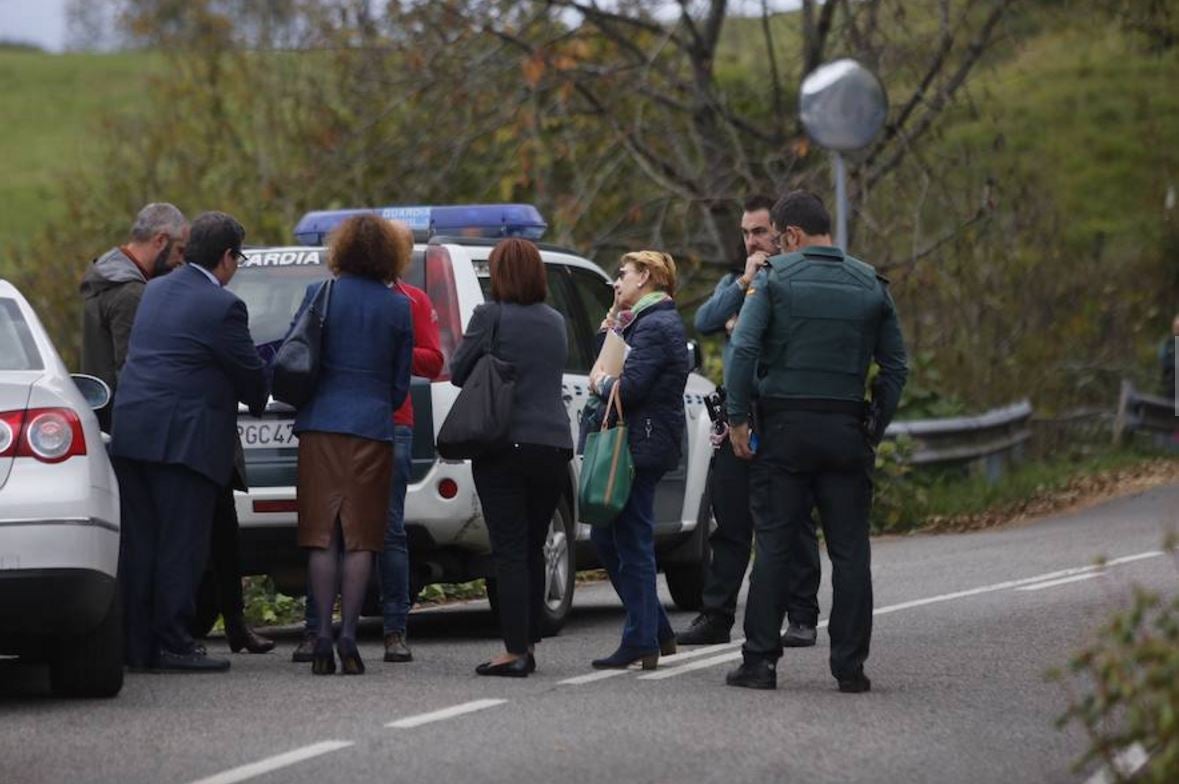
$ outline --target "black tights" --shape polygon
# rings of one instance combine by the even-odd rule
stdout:
[[[316,635],[331,638],[332,611],[336,596],[336,585],[340,587],[342,622],[340,636],[355,641],[359,617],[367,591],[374,554],[368,551],[348,551],[339,556],[343,548],[342,531],[337,520],[329,548],[310,550],[308,566],[312,592],[317,605],[319,627]],[[337,573],[342,565],[342,575],[338,577]]]

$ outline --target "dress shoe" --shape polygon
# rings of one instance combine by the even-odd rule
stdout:
[[[817,629],[812,626],[805,626],[800,624],[790,623],[786,631],[781,637],[781,643],[783,647],[810,647],[815,645],[817,640]]]
[[[676,641],[681,645],[697,645],[720,644],[731,642],[730,630],[733,622],[719,616],[701,612],[688,628],[676,635]]]
[[[726,677],[726,683],[731,686],[755,689],[770,690],[776,689],[776,669],[774,664],[764,659],[756,658],[744,659],[739,667],[729,672]]]
[[[311,662],[314,654],[317,638],[315,632],[305,632],[301,641],[294,651],[291,658],[292,662],[299,663],[307,663]]]
[[[405,642],[405,637],[404,633],[396,632],[385,633],[384,640],[385,652],[383,661],[398,663],[411,662],[413,659],[412,653]]]
[[[484,662],[476,667],[476,674],[483,676],[492,676],[522,678],[527,677],[530,672],[535,669],[534,659],[529,655],[518,657],[507,662],[500,663]]]
[[[207,656],[203,651],[195,649],[189,652],[181,653],[161,649],[157,654],[154,668],[163,671],[214,672],[227,671],[230,667],[230,662],[225,659],[220,659]]]
[[[839,691],[843,693],[862,693],[871,691],[871,680],[861,671],[848,677],[841,677],[837,679]]]
[[[314,640],[311,657],[312,673],[318,675],[332,675],[336,670],[335,656],[333,650],[331,637],[319,637]]]
[[[341,636],[337,643],[336,649],[340,659],[342,674],[347,675],[359,675],[365,673],[365,666],[360,656],[356,643],[354,639]]]
[[[607,657],[593,660],[590,665],[595,669],[625,669],[636,663],[640,663],[643,670],[656,670],[659,657],[659,651],[639,651],[632,649],[621,647]]]
[[[237,653],[244,649],[251,654],[260,654],[269,652],[276,646],[274,641],[259,635],[245,623],[243,617],[231,622],[227,623],[225,627],[226,637],[231,652]]]

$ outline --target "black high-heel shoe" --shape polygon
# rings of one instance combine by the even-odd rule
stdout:
[[[608,657],[593,660],[590,665],[595,669],[625,669],[636,663],[641,663],[642,670],[656,670],[660,653],[658,649],[651,651],[638,651],[621,647]]]
[[[476,666],[476,674],[484,676],[492,676],[522,678],[527,677],[530,672],[530,656],[526,655],[507,662],[495,664],[489,661]],[[533,663],[532,669],[536,668]]]
[[[331,637],[317,637],[311,661],[313,674],[320,675],[330,675],[336,671],[336,664]]]
[[[341,670],[344,675],[359,675],[365,673],[365,667],[363,661],[360,656],[355,641],[349,638],[341,637],[337,643],[337,652],[340,658],[341,664]]]
[[[671,656],[677,654],[677,643],[675,635],[673,631],[670,636],[660,638],[659,643],[659,652],[661,656]]]

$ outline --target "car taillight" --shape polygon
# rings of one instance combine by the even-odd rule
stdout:
[[[425,289],[437,312],[440,344],[444,359],[443,368],[436,380],[445,381],[450,379],[449,365],[451,357],[462,336],[462,328],[452,262],[449,253],[443,246],[427,246],[425,261]]]
[[[18,443],[25,415],[25,411],[11,411],[7,412],[0,412],[0,457],[11,457],[15,456]]]
[[[74,411],[66,408],[36,408],[27,410],[0,413],[0,456],[31,457],[46,463],[62,462],[70,457],[87,455],[85,439],[80,419]]]
[[[444,499],[453,499],[458,493],[458,484],[453,478],[444,478],[438,482],[437,489],[440,496]]]

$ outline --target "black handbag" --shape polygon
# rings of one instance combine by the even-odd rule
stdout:
[[[321,363],[321,348],[324,323],[326,319],[333,280],[329,279],[321,285],[276,352],[273,363],[272,396],[276,399],[298,408],[309,402],[314,393]]]
[[[437,452],[445,459],[473,459],[497,448],[508,445],[515,386],[515,368],[509,363],[495,356],[494,351],[501,311],[498,306],[492,327],[484,344],[484,352],[477,360],[440,428],[436,441]]]

